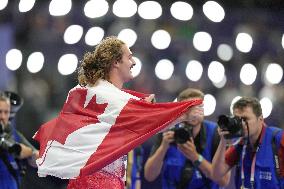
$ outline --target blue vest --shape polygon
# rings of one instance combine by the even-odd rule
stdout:
[[[181,173],[185,164],[186,160],[186,157],[178,150],[176,146],[170,146],[165,157],[163,167],[162,174],[163,172],[163,189],[176,189],[177,185],[180,181],[181,177]],[[188,184],[187,189],[208,189],[215,189],[219,188],[218,185],[213,182],[204,176],[198,169],[194,168],[192,177]],[[212,122],[207,121],[203,121],[203,128],[205,129],[206,137],[206,141],[205,143],[203,152],[201,153],[202,155],[207,161],[212,162],[213,155],[212,152],[212,142],[216,128],[216,124]]]
[[[6,165],[3,161],[4,160],[0,159],[0,188],[3,189],[18,189],[17,182],[13,176],[9,171],[9,170]],[[15,159],[12,155],[7,152],[4,152],[9,162],[15,170],[18,183],[20,183],[20,172],[19,167]],[[13,129],[12,132],[13,137],[16,142],[20,142],[20,138],[15,129]]]
[[[254,187],[252,188],[258,189],[281,189],[280,184],[284,188],[284,178],[277,178],[273,153],[272,146],[273,132],[281,129],[273,127],[265,127],[265,134],[262,140],[259,150],[256,154],[255,176],[254,177]],[[251,188],[250,178],[251,170],[252,159],[251,154],[247,151],[245,156],[244,161],[245,188]],[[238,172],[235,179],[237,188],[240,188],[241,184],[241,177],[240,168]],[[279,147],[282,135],[283,132],[279,132],[276,136],[276,140],[277,150]],[[241,168],[242,164],[241,158],[239,166]]]

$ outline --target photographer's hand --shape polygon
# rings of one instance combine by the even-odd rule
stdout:
[[[225,145],[226,147],[227,143],[230,143],[230,140],[225,139],[224,135],[230,134],[229,133],[229,131],[225,131],[221,129],[220,128],[219,126],[217,129],[217,130],[220,137],[220,145]]]
[[[36,161],[39,157],[39,151],[37,150],[33,150],[33,152],[32,156],[28,158],[28,164],[33,167],[36,168],[37,166]]]
[[[190,139],[190,140],[183,144],[179,144],[178,146],[181,151],[186,157],[187,158],[194,164],[194,166],[198,166],[195,168],[197,168],[207,177],[208,177],[213,180],[212,173],[212,165],[207,160],[203,158],[203,156],[198,153],[195,146],[193,138]],[[196,162],[198,162],[197,165],[196,164]]]
[[[193,162],[197,160],[199,156],[199,154],[196,150],[196,146],[195,146],[193,138],[189,138],[191,139],[186,142],[187,143],[182,144],[178,144],[178,147],[181,152],[185,155],[185,157]]]
[[[214,179],[217,180],[221,178],[223,179],[218,182],[222,181],[221,182],[225,185],[226,185],[229,183],[230,177],[230,171],[231,167],[226,163],[225,156],[227,145],[228,140],[223,136],[230,133],[227,131],[225,131],[221,130],[218,126],[218,133],[220,136],[220,142],[213,158],[212,164],[213,176]]]
[[[228,177],[216,177],[213,172],[214,172],[213,169],[212,164],[208,161],[201,155],[196,151],[196,147],[195,147],[193,139],[191,138],[190,140],[183,144],[179,144],[178,146],[181,151],[194,165],[194,166],[198,166],[195,168],[198,168],[204,175],[220,185],[220,186],[224,186],[227,185],[228,181]]]
[[[149,157],[145,164],[144,169],[144,176],[146,180],[151,181],[155,180],[160,174],[163,166],[164,158],[166,154],[169,147],[170,143],[174,141],[174,132],[172,131],[167,131],[163,133],[161,145],[159,147],[152,156]]]
[[[21,150],[19,157],[21,159],[23,159],[31,157],[33,155],[33,151],[32,148],[29,147],[21,143],[20,142]]]
[[[163,133],[163,137],[161,145],[162,148],[168,149],[170,143],[174,142],[174,131],[167,131]]]

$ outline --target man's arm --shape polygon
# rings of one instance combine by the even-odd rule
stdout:
[[[219,127],[218,130],[221,136],[220,142],[216,152],[213,159],[212,164],[212,175],[214,179],[216,179],[224,177],[226,183],[229,183],[230,177],[230,172],[231,166],[228,165],[225,158],[226,149],[227,143],[225,137],[224,139],[224,134],[228,134],[225,132],[223,134],[223,132],[219,130]],[[228,173],[229,175],[229,176],[227,175]]]
[[[162,141],[160,145],[156,150],[148,159],[145,164],[144,171],[144,175],[146,180],[151,181],[155,180],[159,175],[163,166],[163,161],[170,144],[174,139],[174,132],[172,131],[167,131],[162,134]]]
[[[221,186],[226,186],[229,182],[230,178],[230,174],[224,174],[224,175],[220,177],[216,177],[214,176],[212,164],[202,157],[196,150],[196,148],[193,140],[191,137],[190,141],[188,141],[184,144],[182,144],[178,146],[180,150],[186,157],[188,159],[193,163],[199,160],[200,162],[200,156],[202,160],[198,166],[198,168],[204,175],[212,180]]]
[[[20,143],[21,149],[20,155],[17,157],[20,159],[25,159],[31,157],[33,155],[33,151],[32,148],[29,147],[24,144]]]
[[[21,159],[31,158],[29,160],[29,164],[34,167],[36,167],[35,160],[39,157],[39,153],[37,149],[19,132],[17,132],[17,133],[20,138],[20,142],[21,150],[20,154],[18,158]]]

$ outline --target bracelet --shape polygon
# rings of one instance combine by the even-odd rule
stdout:
[[[203,160],[204,159],[202,155],[199,154],[198,157],[198,159],[193,162],[194,167],[198,168]]]

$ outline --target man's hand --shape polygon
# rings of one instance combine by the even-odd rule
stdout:
[[[20,142],[21,150],[19,158],[22,159],[23,159],[27,158],[32,157],[33,153],[33,152],[32,148],[29,147],[21,143]]]
[[[229,131],[225,131],[221,129],[220,128],[219,126],[217,129],[217,130],[220,137],[220,141],[221,145],[226,145],[227,143],[231,143],[231,140],[224,139],[226,138],[223,136],[229,134]]]
[[[144,98],[145,101],[153,103],[156,101],[155,98],[155,94],[153,94],[149,95],[149,96]]]
[[[36,161],[39,157],[39,151],[38,150],[34,150],[32,155],[29,159],[28,157],[28,161],[29,165],[35,168],[37,167]]]
[[[182,144],[178,144],[178,148],[185,156],[187,158],[193,162],[197,160],[198,159],[198,155],[199,155],[197,151],[196,152],[196,147],[194,143],[194,141],[191,137],[186,143]]]
[[[145,164],[144,169],[144,175],[145,179],[149,181],[153,181],[160,175],[163,165],[165,156],[169,147],[170,143],[174,141],[174,132],[172,131],[167,131],[163,133],[163,136],[161,144],[157,150],[155,151],[153,155],[149,157]]]
[[[163,148],[168,148],[170,143],[174,142],[174,131],[167,131],[163,133],[163,137],[161,145]]]

